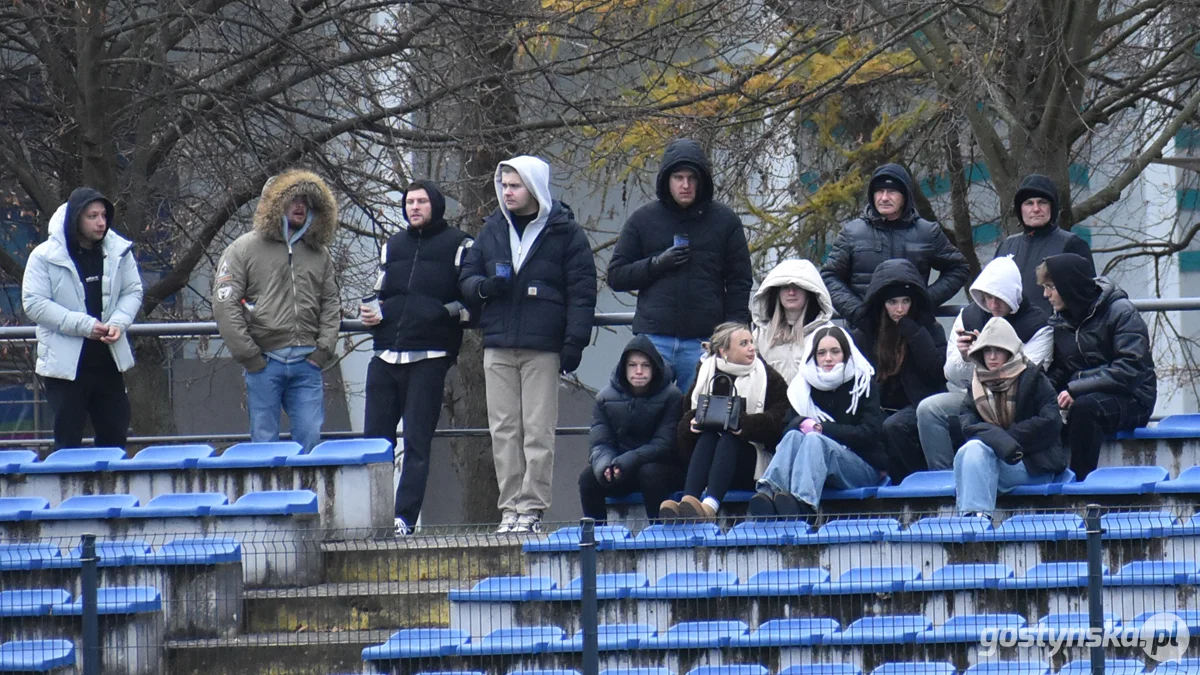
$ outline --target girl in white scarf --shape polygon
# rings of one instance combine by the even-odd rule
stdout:
[[[873,368],[842,328],[829,324],[815,331],[806,342],[807,357],[788,389],[789,403],[799,415],[797,428],[788,432],[778,446],[773,459],[757,484],[758,492],[750,501],[750,514],[756,516],[786,516],[807,515],[817,512],[823,488],[846,489],[870,487],[880,483],[888,457],[879,441],[883,420],[877,387],[872,388]]]

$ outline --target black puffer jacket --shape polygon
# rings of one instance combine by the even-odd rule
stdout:
[[[905,213],[896,221],[885,220],[876,210],[869,190],[863,216],[846,224],[838,235],[822,271],[822,277],[830,293],[834,308],[854,327],[863,319],[864,298],[876,269],[884,260],[905,259],[914,264],[926,286],[932,269],[939,270],[939,278],[927,289],[933,308],[942,305],[957,293],[965,284],[969,273],[969,266],[964,257],[945,235],[937,223],[920,218],[916,212],[912,179],[906,170],[898,164],[886,164],[877,169],[872,177],[888,176],[900,182],[905,188]]]
[[[1032,174],[1023,179],[1014,197],[1014,211],[1017,218],[1022,224],[1024,232],[1007,237],[998,246],[995,257],[1011,255],[1021,272],[1023,294],[1030,303],[1040,308],[1049,316],[1053,311],[1037,282],[1036,267],[1047,257],[1064,253],[1073,253],[1086,259],[1092,267],[1091,275],[1095,276],[1094,262],[1089,245],[1077,235],[1058,227],[1057,220],[1060,208],[1057,188],[1047,176]],[[1044,197],[1051,202],[1051,221],[1045,225],[1037,228],[1025,227],[1021,217],[1021,205],[1025,200],[1036,196]]]
[[[684,338],[707,338],[718,324],[729,320],[750,324],[749,298],[753,280],[747,240],[740,218],[726,205],[714,201],[710,164],[701,147],[691,139],[673,141],[665,150],[656,183],[657,200],[640,207],[626,221],[613,252],[608,269],[608,284],[615,291],[638,292],[633,332]],[[680,208],[670,195],[669,175],[681,165],[689,165],[699,173],[700,184],[695,202],[687,208]],[[683,266],[661,273],[651,270],[651,259],[671,247],[675,234],[688,234],[691,259]]]
[[[944,370],[947,340],[943,327],[936,321],[924,280],[914,265],[906,259],[884,261],[878,267],[867,290],[864,303],[865,313],[862,325],[852,332],[852,338],[869,361],[877,367],[876,340],[879,334],[881,314],[885,300],[882,296],[885,289],[898,285],[908,285],[906,292],[913,302],[909,314],[898,323],[898,327],[907,344],[907,355],[899,373],[898,378],[908,405],[915,405],[928,396],[947,391]],[[883,405],[890,403],[884,399]],[[885,382],[880,388],[888,386]]]
[[[989,446],[1001,457],[1020,452],[1027,470],[1033,475],[1061,473],[1067,466],[1070,458],[1070,450],[1061,444],[1062,421],[1057,402],[1057,394],[1041,368],[1030,364],[1018,378],[1015,422],[1006,429],[983,421],[970,392],[966,393],[964,412],[959,417],[965,440],[977,439]]]
[[[594,407],[590,438],[589,462],[598,481],[604,484],[603,472],[616,461],[624,478],[632,477],[638,467],[649,462],[678,463],[678,456],[675,449],[676,427],[681,416],[682,394],[673,383],[674,373],[646,336],[635,336],[627,345],[614,371],[609,385],[599,393]],[[629,354],[635,351],[644,353],[653,364],[654,374],[647,394],[635,395],[626,377],[624,363]]]
[[[763,412],[744,414],[741,421],[741,433],[739,437],[748,442],[762,444],[767,452],[773,453],[781,438],[788,420],[793,415],[787,395],[788,382],[776,371],[763,361],[766,368],[767,380]],[[699,436],[691,431],[690,425],[695,416],[695,409],[692,405],[692,395],[697,385],[695,378],[692,385],[684,395],[684,411],[678,426],[678,444],[685,461],[689,462]],[[730,395],[729,382],[727,378],[715,378],[710,393],[717,395]],[[696,371],[698,375],[702,364],[697,364]]]

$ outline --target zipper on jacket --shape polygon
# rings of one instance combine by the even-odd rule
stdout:
[[[291,242],[288,242],[288,264],[293,296],[292,301],[293,309],[292,332],[293,342],[299,342],[299,336],[297,332],[299,314],[298,307],[296,281],[293,260],[293,248]]]
[[[416,275],[416,269],[419,258],[420,249],[424,237],[418,236],[415,250],[412,259],[410,267],[410,274],[406,288],[406,295],[411,297],[413,281]],[[404,318],[409,307],[409,298],[406,298],[404,308],[400,317],[397,323],[394,341],[392,345],[393,350],[398,351],[396,343],[399,341],[404,325]]]

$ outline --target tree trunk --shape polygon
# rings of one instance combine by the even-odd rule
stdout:
[[[951,128],[947,135],[946,159],[951,185],[951,199],[953,230],[956,246],[966,258],[969,265],[969,278],[967,282],[968,287],[977,277],[982,269],[974,243],[973,230],[968,203],[969,186],[965,171],[957,129]]]

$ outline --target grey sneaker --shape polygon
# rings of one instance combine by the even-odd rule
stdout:
[[[514,512],[505,512],[502,517],[501,523],[495,533],[498,534],[504,534],[513,532],[518,522],[518,515]]]
[[[515,533],[541,533],[542,531],[540,514],[534,513],[529,513],[518,516],[516,523],[511,531]]]
[[[412,528],[408,526],[402,518],[394,518],[394,536],[400,538],[409,536],[412,532]]]

